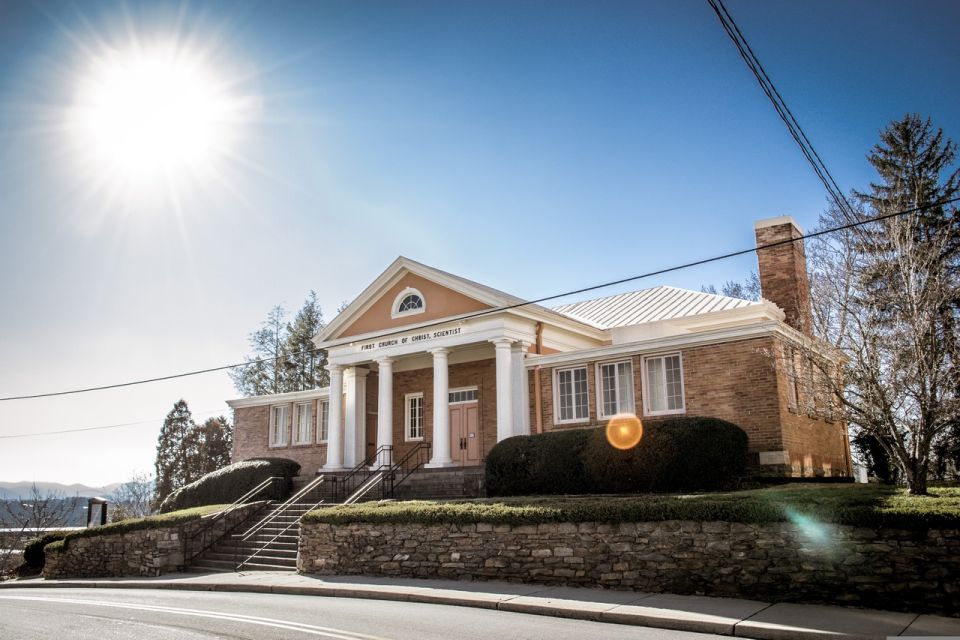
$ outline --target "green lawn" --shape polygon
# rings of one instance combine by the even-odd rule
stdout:
[[[683,494],[655,494],[628,496],[564,496],[524,497],[459,501],[421,501],[370,503],[321,509],[307,514],[305,521],[341,524],[355,522],[401,523],[458,523],[485,522],[497,524],[534,524],[548,522],[583,522],[592,521],[613,523],[672,520],[718,521],[757,523],[813,520],[841,524],[921,529],[929,527],[960,528],[960,488],[931,488],[929,497],[908,496],[904,488],[873,485],[836,484],[789,484],[768,488],[721,493]]]
[[[163,514],[125,520],[97,527],[80,530],[67,534],[63,540],[51,543],[45,547],[45,551],[58,551],[71,540],[75,539],[117,534],[140,530],[162,528],[174,526],[223,510],[229,505],[220,504],[218,505],[208,505],[175,511]]]

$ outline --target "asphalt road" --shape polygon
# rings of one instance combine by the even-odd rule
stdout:
[[[287,595],[128,589],[7,589],[0,592],[0,640],[62,639],[67,640],[106,640],[215,639],[298,640],[302,638],[331,638],[339,640],[454,640],[529,639],[564,640],[640,638],[652,640],[699,640],[721,636],[628,626],[481,609],[417,603]]]

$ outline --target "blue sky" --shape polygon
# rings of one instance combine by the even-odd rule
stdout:
[[[825,205],[825,193],[704,1],[669,2],[193,2],[189,3],[31,2],[0,4],[0,392],[2,396],[110,383],[239,361],[246,352],[246,337],[277,302],[294,309],[315,288],[328,318],[401,254],[529,299],[750,246],[754,219],[789,214],[810,228]],[[886,123],[910,110],[931,116],[949,135],[960,136],[960,43],[955,36],[960,8],[955,2],[782,2],[729,0],[728,7],[842,188],[864,188],[874,176],[864,157]],[[92,50],[124,47],[131,42],[175,41],[202,51],[233,91],[255,105],[236,129],[236,143],[214,180],[197,178],[179,202],[92,190],[99,167],[78,155],[60,116],[71,107]],[[225,373],[60,399],[0,403],[0,435],[145,421],[130,427],[65,435],[0,440],[0,480],[118,481],[151,466],[159,423],[176,398],[185,397],[196,412],[224,411],[233,391]],[[667,283],[690,288],[745,277],[755,265],[749,256],[610,291]]]

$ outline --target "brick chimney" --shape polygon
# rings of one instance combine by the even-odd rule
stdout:
[[[785,322],[806,335],[812,334],[811,317],[810,288],[806,265],[805,251],[802,239],[757,251],[762,296],[782,309],[786,315]],[[788,215],[756,221],[754,225],[755,229],[756,243],[758,247],[777,242],[801,237],[803,233],[793,218]]]

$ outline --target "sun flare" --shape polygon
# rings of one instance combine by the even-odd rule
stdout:
[[[108,50],[92,59],[88,71],[81,76],[69,124],[87,172],[100,172],[102,181],[140,184],[175,181],[184,178],[193,178],[212,169],[217,161],[230,154],[241,125],[249,113],[249,100],[231,93],[229,83],[199,54],[171,44],[153,47],[134,46],[127,50]]]

